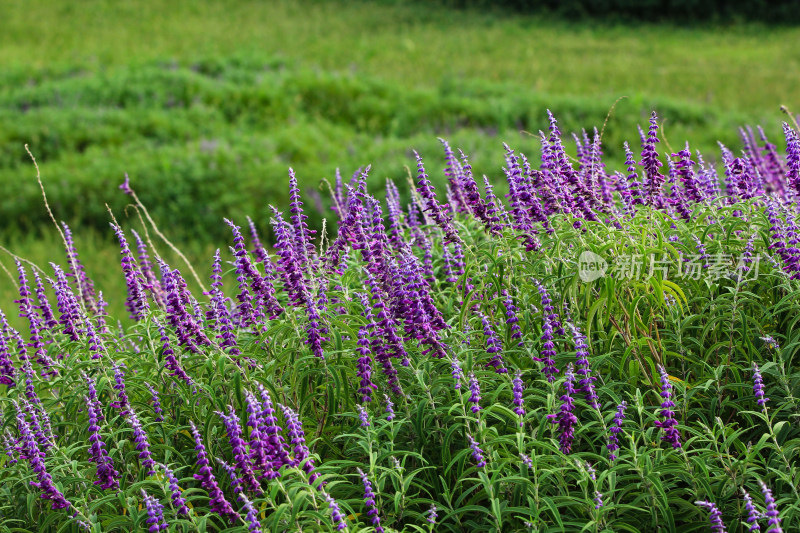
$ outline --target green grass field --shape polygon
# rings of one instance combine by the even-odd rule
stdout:
[[[502,182],[502,141],[537,158],[539,129],[546,127],[546,108],[553,110],[565,132],[602,125],[613,103],[622,96],[604,132],[604,150],[612,162],[621,160],[622,139],[637,139],[636,124],[644,124],[651,109],[659,110],[667,143],[678,151],[686,140],[715,160],[718,140],[738,151],[738,126],[762,123],[771,137],[778,140],[782,104],[799,109],[800,86],[800,29],[735,26],[704,30],[654,26],[628,27],[569,23],[500,13],[456,12],[420,4],[353,2],[213,2],[179,3],[134,0],[126,2],[6,2],[0,24],[0,114],[3,126],[0,130],[0,243],[32,261],[44,261],[55,242],[24,144],[37,156],[56,217],[72,222],[91,269],[94,254],[113,254],[105,202],[123,219],[127,198],[116,189],[126,171],[158,222],[198,259],[211,253],[209,242],[228,235],[221,218],[253,215],[266,232],[266,205],[285,205],[287,168],[294,167],[305,189],[319,188],[321,178],[332,179],[338,166],[346,177],[363,165],[372,164],[376,184],[391,176],[407,191],[405,166],[413,163],[412,147],[425,156],[434,175],[443,163],[437,135],[468,153],[477,172]],[[10,308],[14,290],[0,272],[0,307]],[[10,270],[11,260],[5,253],[0,259]]]

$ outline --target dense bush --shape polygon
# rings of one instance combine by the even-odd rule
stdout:
[[[658,0],[440,0],[445,4],[463,8],[504,8],[526,13],[542,13],[562,15],[571,19],[578,17],[589,17],[628,22],[673,22],[691,24],[712,22],[749,21],[758,21],[771,23],[788,24],[800,22],[800,14],[793,0]]]
[[[28,144],[40,163],[51,198],[61,217],[75,225],[105,232],[107,224],[106,202],[119,214],[126,204],[110,192],[127,172],[158,222],[194,236],[224,237],[220,216],[265,215],[266,204],[285,201],[284,182],[288,165],[295,166],[303,190],[318,188],[322,179],[333,180],[337,165],[348,176],[370,162],[381,162],[373,170],[377,193],[386,177],[396,179],[406,200],[405,169],[410,147],[427,151],[435,149],[437,135],[447,135],[473,154],[476,175],[494,175],[497,164],[492,148],[500,147],[499,135],[518,135],[520,130],[530,131],[529,144],[538,145],[546,101],[555,106],[566,126],[577,131],[603,122],[611,102],[572,97],[550,98],[518,86],[445,80],[437,87],[410,90],[366,76],[308,71],[277,61],[263,61],[247,56],[193,62],[185,65],[155,64],[90,73],[77,71],[39,73],[23,84],[19,72],[7,72],[0,91],[0,184],[5,192],[0,201],[0,229],[32,230],[50,222],[40,203],[40,191],[29,170],[29,158],[22,145]],[[676,140],[702,132],[712,140],[697,147],[710,152],[718,139],[730,145],[737,144],[735,126],[742,123],[735,113],[724,117],[703,107],[637,98],[628,103],[637,109],[654,107],[670,118],[670,137]],[[621,113],[611,116],[604,137],[609,163],[621,166],[623,138],[636,134],[636,114]],[[316,212],[311,214],[313,227],[319,228],[322,220]]]
[[[0,315],[0,445],[0,531],[263,531],[309,530],[412,531],[738,531],[757,523],[771,532],[792,530],[800,524],[798,485],[800,304],[797,202],[800,191],[800,140],[797,130],[785,124],[787,154],[748,135],[742,155],[723,150],[724,177],[686,148],[665,158],[656,150],[658,123],[654,113],[640,154],[630,154],[626,174],[607,172],[600,155],[600,138],[581,145],[576,164],[568,160],[554,119],[538,165],[509,147],[505,152],[508,202],[475,181],[469,162],[445,148],[447,194],[435,193],[419,156],[412,203],[404,207],[390,183],[384,203],[367,189],[369,170],[333,185],[331,198],[337,217],[326,239],[316,239],[307,225],[297,181],[289,180],[287,212],[270,211],[276,251],[265,250],[256,232],[246,242],[238,225],[226,220],[231,251],[216,254],[207,288],[192,294],[184,281],[195,272],[149,255],[148,233],[115,227],[133,327],[117,331],[68,236],[68,259],[44,271],[19,262],[19,309],[30,330],[20,335]],[[141,208],[135,188],[125,181],[121,189]],[[225,294],[224,278],[238,285]]]

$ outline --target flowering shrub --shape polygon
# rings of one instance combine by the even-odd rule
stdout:
[[[0,463],[0,528],[4,531],[223,531],[465,531],[697,531],[704,522],[711,531],[789,531],[800,525],[798,395],[800,264],[796,218],[800,184],[800,143],[796,129],[786,124],[786,155],[761,136],[743,130],[745,150],[737,156],[723,146],[720,171],[687,148],[665,156],[657,151],[659,119],[653,114],[638,157],[628,148],[627,173],[610,172],[602,161],[601,134],[576,136],[577,161],[568,158],[554,116],[538,164],[505,146],[506,202],[474,178],[467,157],[445,145],[447,191],[435,191],[418,153],[416,189],[406,207],[390,182],[385,204],[369,192],[369,168],[332,186],[336,232],[318,239],[308,226],[296,179],[290,171],[288,214],[272,207],[275,252],[264,247],[251,222],[249,238],[229,219],[230,252],[209,257],[210,289],[199,295],[188,290],[184,271],[158,257],[148,239],[115,223],[132,327],[115,331],[69,237],[64,264],[45,269],[18,261],[19,310],[30,330],[18,333],[0,312],[0,399],[3,453]],[[235,294],[225,294],[223,278],[235,279]],[[126,180],[121,189],[138,203],[134,186]]]

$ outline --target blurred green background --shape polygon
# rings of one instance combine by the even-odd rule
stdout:
[[[407,191],[407,166],[413,166],[412,148],[421,153],[435,182],[441,183],[442,152],[439,135],[468,154],[477,173],[502,182],[503,141],[537,161],[539,152],[538,131],[547,127],[546,108],[554,112],[564,133],[601,126],[615,101],[621,96],[602,137],[608,166],[620,165],[624,139],[638,149],[637,125],[646,126],[651,109],[659,111],[668,145],[680,150],[687,139],[710,160],[718,158],[717,140],[739,151],[738,127],[760,124],[782,149],[780,104],[800,109],[800,29],[731,19],[662,24],[562,17],[518,9],[459,8],[472,2],[260,1],[6,1],[0,7],[0,245],[39,264],[63,260],[57,235],[44,209],[32,164],[22,145],[27,143],[38,161],[54,215],[72,225],[86,266],[117,310],[121,307],[121,277],[110,267],[116,254],[106,204],[128,225],[138,224],[118,186],[125,172],[160,227],[206,272],[214,247],[226,247],[230,239],[221,218],[252,216],[267,235],[267,205],[286,206],[289,166],[295,169],[303,189],[326,195],[323,179],[332,180],[338,167],[347,178],[364,165],[372,164],[371,186],[379,191],[388,177]],[[0,306],[13,316],[13,282],[0,270]],[[13,275],[13,262],[2,252],[0,261]]]

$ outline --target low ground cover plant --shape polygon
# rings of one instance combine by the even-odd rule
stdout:
[[[467,156],[443,142],[446,190],[435,190],[424,165],[431,154],[417,154],[412,201],[404,206],[394,183],[385,183],[386,199],[375,198],[369,167],[330,184],[333,217],[318,234],[310,228],[295,174],[290,171],[287,209],[271,208],[272,249],[249,222],[223,220],[231,236],[204,268],[166,263],[156,251],[165,246],[128,178],[120,188],[142,212],[142,225],[124,228],[113,220],[132,327],[119,328],[84,266],[66,225],[59,227],[67,252],[45,268],[17,259],[18,308],[0,314],[0,445],[0,528],[6,531],[331,531],[790,531],[798,525],[798,341],[800,257],[796,223],[800,178],[800,141],[796,124],[784,123],[785,152],[756,130],[743,129],[744,150],[737,155],[722,145],[719,170],[687,147],[661,149],[655,113],[638,143],[626,144],[627,172],[612,172],[603,164],[601,131],[576,135],[577,159],[569,158],[553,115],[536,161],[506,145],[503,170],[509,194],[498,198],[488,178],[473,175]],[[24,316],[29,331],[16,331],[6,319],[12,312]],[[188,290],[189,277],[203,287],[202,293]]]

